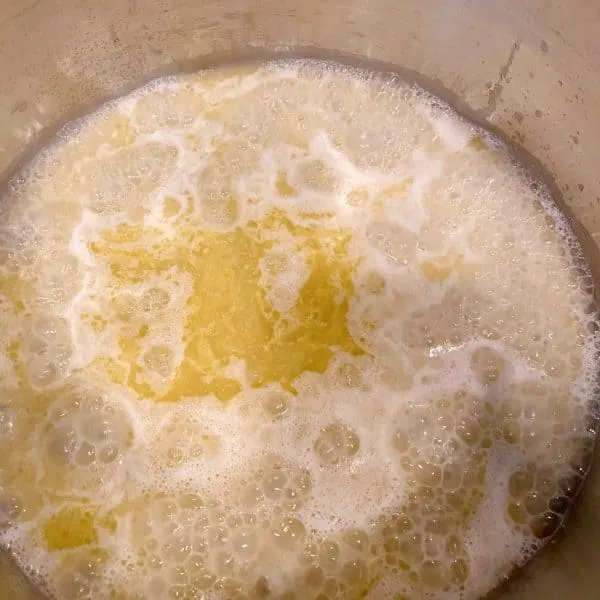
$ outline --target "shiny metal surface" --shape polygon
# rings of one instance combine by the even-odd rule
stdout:
[[[467,116],[488,124],[508,140],[553,183],[579,225],[593,261],[600,243],[600,173],[598,158],[600,147],[600,3],[596,0],[574,0],[558,3],[547,0],[321,0],[216,0],[210,3],[191,0],[1,0],[0,5],[0,180],[9,172],[16,161],[68,119],[159,74],[244,58],[267,56],[277,53],[298,53],[364,62],[397,70],[448,100]],[[596,599],[600,593],[600,570],[596,567],[600,548],[600,467],[596,463],[578,506],[564,531],[548,549],[508,585],[493,595],[499,599]],[[0,559],[0,598],[24,600],[38,597],[4,555]]]

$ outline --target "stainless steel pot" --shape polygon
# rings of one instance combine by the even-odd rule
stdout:
[[[244,58],[291,53],[337,58],[398,71],[448,100],[467,116],[483,122],[514,143],[515,148],[554,185],[575,221],[594,263],[600,243],[600,3],[596,0],[572,0],[560,3],[542,0],[287,0],[105,0],[4,0],[0,1],[0,181],[22,155],[73,116],[159,74]],[[600,592],[600,569],[596,568],[600,547],[600,466],[596,463],[580,501],[563,532],[542,555],[493,596],[502,599],[596,599]],[[6,556],[0,556],[0,598],[23,600],[39,597]]]

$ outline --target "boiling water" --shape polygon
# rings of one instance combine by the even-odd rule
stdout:
[[[482,597],[557,529],[580,483],[594,437],[596,316],[592,309],[590,275],[568,226],[544,192],[511,162],[499,144],[455,115],[440,101],[402,82],[331,64],[295,60],[159,80],[69,127],[14,180],[2,206],[0,241],[0,537],[32,579],[50,595],[60,599],[314,598],[437,599]]]

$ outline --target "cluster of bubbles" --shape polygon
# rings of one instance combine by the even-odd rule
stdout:
[[[0,540],[41,587],[58,600],[339,599],[472,600],[483,596],[514,567],[528,559],[560,526],[586,474],[596,435],[597,316],[592,301],[590,274],[574,236],[542,188],[511,162],[500,143],[463,121],[433,97],[394,78],[314,61],[287,61],[160,80],[67,127],[13,182],[0,210]]]
[[[40,316],[36,319],[30,328],[23,353],[27,358],[27,374],[29,382],[35,388],[42,389],[66,379],[70,373],[71,359],[73,350],[69,328],[65,319],[51,314]],[[64,290],[64,280],[61,284]]]
[[[97,470],[100,465],[108,465],[121,458],[132,444],[133,432],[128,416],[120,404],[116,403],[101,393],[75,393],[62,395],[50,406],[41,433],[41,461],[45,458],[77,468],[85,468],[89,470]],[[75,483],[81,476],[75,473]]]
[[[264,459],[260,468],[250,477],[239,482],[235,493],[226,500],[207,499],[192,492],[150,492],[129,500],[111,511],[128,535],[126,539],[110,540],[105,547],[94,546],[99,538],[87,532],[87,546],[77,554],[78,562],[64,561],[58,568],[56,592],[70,598],[93,598],[106,593],[111,598],[167,598],[191,600],[199,597],[264,598],[270,597],[315,599],[364,597],[386,573],[399,578],[400,587],[420,582],[428,588],[446,589],[460,587],[468,577],[468,555],[461,538],[451,533],[455,524],[442,505],[420,511],[411,508],[376,519],[364,527],[344,527],[326,536],[316,535],[299,511],[312,492],[311,473],[294,467],[280,457],[273,455]],[[70,525],[55,519],[46,528],[47,543],[50,538],[64,551],[81,542],[85,526],[106,527],[107,517],[84,508],[69,512]],[[115,564],[108,560],[115,543],[121,544],[122,562]],[[421,491],[419,500],[429,507],[434,497]]]

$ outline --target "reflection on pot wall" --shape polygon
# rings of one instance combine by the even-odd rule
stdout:
[[[510,0],[501,3],[490,0],[333,0],[329,2],[282,0],[247,2],[236,0],[202,3],[192,0],[28,0],[5,0],[0,7],[0,70],[3,76],[0,109],[0,173],[7,173],[20,156],[69,118],[156,75],[177,70],[190,70],[227,60],[293,52],[329,57],[345,56],[355,61],[384,65],[414,79],[455,106],[466,115],[487,123],[537,160],[535,165],[553,180],[574,217],[585,228],[588,250],[600,242],[600,185],[596,141],[600,136],[600,38],[597,34],[600,6],[595,0],[580,0],[560,5],[540,0]],[[593,473],[581,502],[566,531],[522,576],[498,594],[502,598],[596,598],[600,577],[591,560],[600,526],[594,507],[600,500],[599,473]],[[0,563],[0,584],[9,598],[27,598],[14,574],[8,576],[4,557]]]

